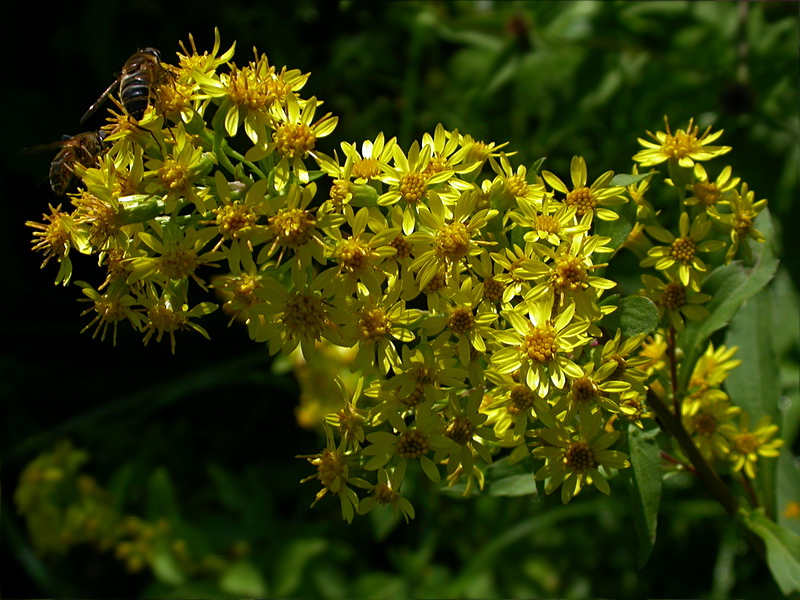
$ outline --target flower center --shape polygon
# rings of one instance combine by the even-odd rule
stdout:
[[[320,297],[293,292],[285,307],[284,313],[281,320],[289,333],[294,336],[306,336],[317,340],[320,334],[326,326],[329,318],[323,302]]]
[[[686,289],[680,282],[669,282],[665,287],[661,299],[661,303],[669,310],[677,310],[686,304]]]
[[[269,218],[268,222],[270,228],[278,243],[284,246],[294,248],[304,245],[311,239],[316,221],[308,211],[294,208],[281,210],[276,216]]]
[[[580,217],[589,212],[593,212],[597,205],[597,201],[591,193],[589,188],[584,187],[572,191],[568,193],[565,201],[568,206],[576,206],[576,215]]]
[[[506,188],[508,193],[516,198],[524,197],[528,191],[528,183],[521,177],[517,175],[511,175],[505,179]]]
[[[692,239],[685,237],[680,237],[673,242],[670,251],[670,255],[676,260],[685,263],[689,263],[694,256],[696,251],[696,244]]]
[[[564,460],[566,467],[577,473],[582,473],[586,471],[597,467],[597,463],[592,449],[588,442],[582,441],[571,443],[565,453]]]
[[[303,158],[315,147],[316,137],[309,126],[303,123],[299,124],[288,123],[278,126],[273,135],[273,139],[277,145],[277,149],[280,154],[285,157],[290,158],[298,157]]]
[[[504,290],[506,286],[492,277],[490,277],[484,280],[483,297],[488,301],[494,303],[500,302],[502,299]]]
[[[446,426],[445,435],[460,445],[464,445],[472,439],[473,429],[472,425],[467,417],[462,417],[458,418],[455,418]]]
[[[734,229],[737,234],[741,237],[746,237],[750,231],[752,227],[753,223],[751,218],[747,216],[743,215],[737,215],[734,222]]]
[[[717,429],[717,421],[711,414],[701,414],[696,416],[694,423],[696,433],[708,437],[715,433]]]
[[[552,284],[555,289],[562,292],[572,292],[585,290],[589,286],[585,281],[587,273],[586,269],[577,257],[570,255],[563,255],[557,259],[556,267],[551,277]]]
[[[455,222],[446,226],[437,233],[435,243],[437,255],[451,262],[455,262],[468,254],[470,247],[470,235],[465,225],[460,222]]]
[[[241,204],[237,203],[226,205],[214,210],[216,214],[216,223],[222,235],[227,239],[235,238],[238,232],[242,229],[253,226],[256,222],[257,216],[251,208]]]
[[[463,334],[470,330],[474,325],[475,321],[472,309],[465,306],[459,306],[453,311],[448,324],[449,328],[456,334]]]
[[[358,325],[361,332],[362,340],[370,342],[375,342],[383,338],[389,334],[390,326],[390,321],[381,308],[373,308],[362,310]]]
[[[535,397],[533,391],[525,385],[517,385],[511,390],[510,397],[510,403],[507,410],[510,414],[515,415],[522,413],[533,406]]]
[[[721,193],[719,189],[715,183],[707,181],[700,181],[693,185],[693,195],[698,198],[701,203],[706,206],[710,206],[715,204],[720,199]]]
[[[736,436],[735,439],[735,443],[737,450],[743,454],[747,454],[754,453],[758,447],[758,442],[755,436],[751,433],[744,433]]]
[[[399,436],[397,443],[397,449],[398,455],[402,458],[412,458],[417,459],[427,454],[429,450],[429,446],[426,437],[417,431],[413,430],[404,433]]]
[[[252,68],[246,67],[241,70],[233,67],[227,78],[221,78],[225,83],[228,92],[228,96],[233,104],[244,107],[251,110],[258,111],[271,104],[274,98],[270,93],[268,87],[263,85],[256,73]]]
[[[551,234],[557,233],[559,231],[560,227],[558,220],[551,215],[538,215],[534,222],[534,227],[537,231],[544,232]]]
[[[526,335],[522,344],[521,351],[531,360],[543,363],[550,361],[557,352],[556,338],[554,329],[549,324],[541,327],[534,327],[532,331]]]
[[[168,250],[157,259],[158,268],[159,272],[169,279],[178,280],[188,276],[195,270],[199,263],[197,259],[197,253],[193,250],[186,250],[178,248]]]
[[[353,173],[356,178],[370,179],[376,177],[380,174],[380,168],[377,160],[373,158],[366,158],[354,163],[353,168]]]
[[[662,146],[662,152],[668,155],[673,159],[679,159],[691,153],[699,151],[702,147],[698,142],[695,133],[692,131],[688,133],[680,132],[673,136],[668,134]]]
[[[598,389],[595,383],[590,379],[585,377],[573,381],[571,387],[572,397],[575,403],[585,404],[596,398]]]
[[[396,249],[396,254],[395,256],[396,260],[401,260],[410,257],[412,251],[412,247],[410,243],[406,241],[405,237],[400,233],[389,245]]]
[[[189,180],[189,173],[187,169],[174,160],[166,159],[158,170],[157,174],[159,179],[165,188],[175,191],[184,189],[187,185]]]
[[[432,294],[436,293],[442,289],[446,287],[446,277],[444,272],[438,272],[430,281],[424,288],[424,293],[428,294]]]
[[[402,199],[411,204],[415,204],[421,200],[425,195],[427,188],[426,183],[427,177],[421,173],[409,172],[402,175],[400,182],[400,191]]]
[[[369,246],[357,239],[350,238],[341,242],[338,250],[337,257],[341,265],[349,272],[354,273],[364,270],[368,264],[370,253]]]

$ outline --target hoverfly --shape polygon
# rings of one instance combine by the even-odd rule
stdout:
[[[104,142],[107,132],[101,130],[81,133],[73,136],[63,136],[62,140],[25,149],[26,153],[60,149],[50,164],[49,179],[52,190],[57,196],[63,196],[69,189],[75,177],[74,169],[77,164],[87,168],[95,166],[104,148]]]
[[[163,81],[164,77],[168,72],[161,64],[161,54],[157,49],[150,47],[138,51],[126,61],[119,76],[81,118],[80,122],[83,123],[106,99],[118,85],[121,103],[126,113],[136,122],[142,119],[147,108],[152,102],[155,92],[155,87]]]

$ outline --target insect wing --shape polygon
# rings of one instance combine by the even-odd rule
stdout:
[[[118,77],[105,91],[95,103],[89,107],[89,108],[86,112],[81,118],[79,122],[82,123],[88,119],[99,107],[119,84],[120,78]]]

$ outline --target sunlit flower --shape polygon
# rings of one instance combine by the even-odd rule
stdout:
[[[669,128],[668,117],[664,116],[666,132],[657,131],[655,135],[648,131],[648,135],[655,140],[656,143],[639,138],[639,143],[647,149],[639,151],[632,159],[645,167],[656,165],[668,160],[677,162],[681,167],[692,168],[696,161],[706,161],[724,154],[732,149],[728,146],[713,146],[709,145],[723,134],[723,130],[712,133],[710,125],[704,133],[698,136],[699,128],[694,125],[694,118],[690,119],[686,130],[680,129],[673,135]]]
[[[726,196],[737,187],[740,181],[739,177],[731,177],[732,171],[731,167],[727,166],[722,170],[714,181],[710,179],[703,165],[699,163],[695,163],[694,168],[694,177],[696,181],[692,184],[687,184],[687,187],[692,194],[683,201],[686,206],[692,206],[697,205],[706,209],[719,203],[727,203]]]
[[[552,314],[553,294],[533,302],[526,303],[524,312],[518,308],[501,311],[503,317],[513,328],[499,331],[495,334],[495,340],[507,346],[494,352],[491,358],[492,366],[500,373],[510,373],[520,369],[520,380],[543,396],[548,394],[552,386],[557,389],[564,389],[567,375],[577,378],[582,375],[582,371],[567,355],[590,340],[586,334],[591,322],[576,316],[575,304],[570,303],[564,309]]]
[[[611,186],[610,183],[614,175],[613,171],[607,171],[599,177],[587,188],[587,180],[588,176],[586,163],[584,157],[574,156],[571,162],[570,168],[571,180],[573,187],[570,191],[560,178],[548,171],[543,171],[542,176],[547,184],[556,190],[565,195],[564,203],[569,207],[576,207],[576,215],[579,219],[588,213],[595,214],[600,220],[609,221],[618,219],[619,215],[610,208],[624,205],[627,201],[623,194],[625,188],[617,186]]]
[[[649,250],[647,258],[640,262],[640,266],[647,267],[654,267],[658,270],[676,270],[678,280],[685,286],[699,291],[701,278],[705,276],[708,269],[704,261],[698,256],[697,252],[711,252],[716,251],[724,247],[725,243],[719,240],[703,240],[710,232],[712,224],[704,213],[699,214],[691,223],[688,213],[684,212],[680,216],[679,226],[680,234],[677,238],[668,230],[656,225],[646,227],[647,233],[666,246],[655,246]]]

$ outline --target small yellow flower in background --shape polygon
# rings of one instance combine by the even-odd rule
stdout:
[[[545,492],[549,494],[562,486],[561,501],[565,504],[579,493],[584,485],[591,484],[604,494],[610,494],[610,487],[603,473],[598,469],[603,468],[606,473],[611,469],[621,469],[629,467],[627,456],[623,452],[608,449],[620,437],[620,431],[603,432],[601,413],[596,411],[580,421],[577,431],[572,431],[559,423],[553,428],[536,429],[537,436],[547,444],[533,449],[532,453],[535,458],[543,458],[547,462],[535,474],[535,480],[545,481]]]
[[[690,119],[686,130],[680,129],[673,134],[670,129],[667,116],[664,116],[666,132],[658,131],[654,134],[648,131],[648,135],[655,140],[655,143],[641,138],[638,139],[639,143],[647,149],[638,152],[632,159],[644,167],[653,166],[669,160],[676,162],[680,167],[692,168],[696,161],[706,161],[724,154],[732,149],[728,146],[709,146],[722,135],[723,130],[712,133],[710,125],[704,133],[698,136],[699,129],[694,123],[694,118]]]
[[[721,430],[730,443],[730,450],[728,457],[733,463],[732,467],[734,471],[744,471],[747,476],[752,479],[756,477],[756,464],[759,457],[772,458],[779,456],[781,447],[785,444],[782,439],[772,439],[778,431],[778,426],[771,423],[771,418],[767,415],[763,415],[751,432],[750,427],[750,419],[748,413],[742,412],[739,428],[730,422],[721,426]]]
[[[609,185],[614,175],[613,171],[607,171],[599,177],[587,188],[587,180],[588,176],[585,158],[576,156],[571,160],[570,172],[573,189],[569,190],[560,178],[548,171],[543,171],[542,176],[547,184],[559,192],[565,195],[564,203],[569,207],[576,207],[576,217],[580,218],[587,214],[595,215],[600,219],[606,221],[618,220],[619,215],[609,208],[623,206],[627,201],[623,194],[625,188]]]

